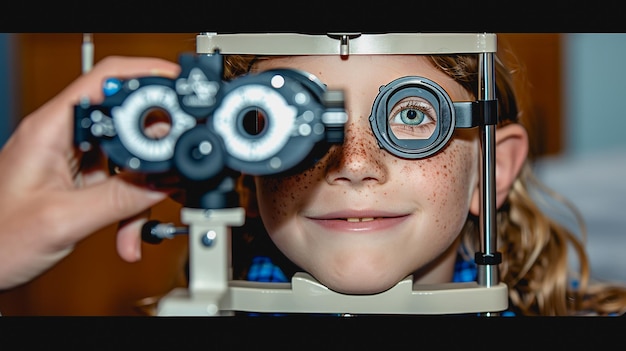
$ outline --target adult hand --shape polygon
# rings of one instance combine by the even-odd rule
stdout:
[[[90,72],[79,77],[61,92],[23,120],[0,152],[0,239],[0,289],[6,289],[27,282],[45,271],[71,252],[77,242],[105,226],[121,221],[117,237],[117,249],[120,256],[127,261],[138,261],[141,256],[140,230],[149,208],[166,198],[167,193],[149,188],[136,177],[129,174],[110,175],[104,162],[91,162],[94,167],[79,169],[82,155],[73,145],[73,107],[85,96],[95,105],[103,101],[102,84],[107,77],[126,78],[153,75],[159,75],[174,79],[179,73],[181,68],[175,63],[155,58],[123,57],[106,57],[96,64]]]

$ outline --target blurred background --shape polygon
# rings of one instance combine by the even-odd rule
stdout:
[[[626,96],[626,73],[623,69],[623,59],[626,55],[626,33],[500,33],[498,37],[499,55],[515,69],[515,83],[520,95],[520,105],[527,113],[530,132],[535,136],[531,146],[538,175],[546,184],[563,195],[578,207],[586,222],[588,233],[586,240],[591,258],[592,274],[597,280],[617,280],[626,282],[626,232],[626,186],[623,181],[626,177],[626,115],[621,104]],[[126,263],[119,258],[115,249],[115,225],[95,233],[77,245],[75,251],[57,265],[31,282],[11,290],[0,292],[0,312],[4,315],[141,315],[145,313],[141,306],[149,305],[152,300],[185,283],[182,275],[188,240],[185,235],[156,245],[144,244],[142,262]],[[21,119],[40,106],[80,75],[82,33],[0,33],[0,147],[4,144]],[[176,61],[179,53],[195,51],[195,33],[94,33],[95,62],[108,55],[153,56]],[[153,209],[152,217],[179,224],[179,206],[172,201],[166,201]],[[558,208],[549,210],[568,225],[575,225],[575,218]]]

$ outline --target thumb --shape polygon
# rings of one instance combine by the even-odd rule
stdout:
[[[141,259],[141,233],[143,225],[146,223],[150,215],[150,211],[149,209],[138,214],[123,220],[119,222],[119,225],[117,231],[116,244],[118,253],[121,258],[128,262],[135,262]]]

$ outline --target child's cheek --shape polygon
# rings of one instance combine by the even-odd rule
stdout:
[[[276,221],[280,218],[292,215],[293,213],[306,197],[309,192],[313,189],[314,181],[309,170],[296,175],[285,177],[263,177],[257,179],[257,195],[260,207],[264,209],[263,213],[269,216],[271,220]]]

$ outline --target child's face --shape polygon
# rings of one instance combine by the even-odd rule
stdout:
[[[349,120],[345,128],[345,140],[341,146],[335,146],[312,168],[297,175],[285,177],[257,177],[256,182],[260,214],[271,238],[286,256],[329,288],[351,294],[380,292],[393,286],[408,275],[414,274],[414,282],[427,283],[451,281],[459,234],[467,217],[470,200],[475,196],[478,182],[478,133],[476,129],[455,132],[453,139],[442,151],[429,158],[414,160],[397,158],[378,146],[368,120],[374,100],[381,86],[403,76],[421,76],[435,81],[445,89],[453,101],[468,101],[474,98],[452,79],[432,66],[426,58],[418,56],[364,56],[354,55],[343,61],[339,56],[303,56],[260,61],[256,67],[260,70],[289,67],[303,70],[315,75],[331,89],[344,89]]]

